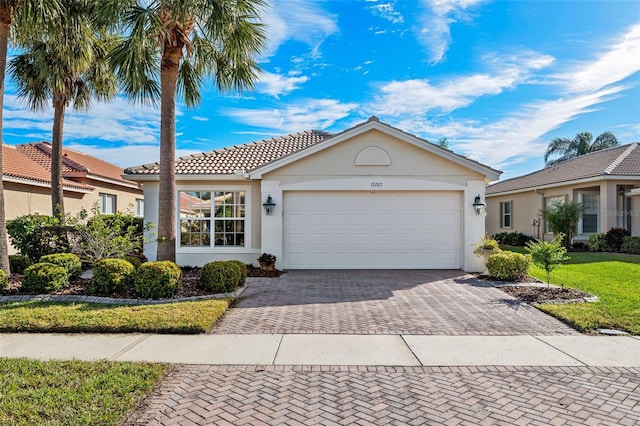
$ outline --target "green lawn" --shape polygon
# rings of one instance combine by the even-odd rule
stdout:
[[[62,425],[66,426],[81,425],[121,425],[129,414],[165,375],[169,367],[161,364],[135,363],[64,361],[42,361],[0,358],[0,425]]]
[[[609,328],[623,330],[640,336],[640,256],[619,254],[582,252],[576,253],[570,252],[568,261],[551,274],[551,284],[555,284],[578,289],[591,293],[599,297],[600,301],[595,303],[575,303],[563,305],[537,305],[539,309],[571,324],[580,331],[589,332],[599,328]],[[532,264],[530,275],[544,281],[547,275],[539,268]]]
[[[136,332],[159,333],[192,334],[208,332],[217,320],[229,307],[230,299],[215,299],[198,301],[148,305],[127,306],[68,302],[17,302],[0,304],[0,332],[85,332],[118,333]]]

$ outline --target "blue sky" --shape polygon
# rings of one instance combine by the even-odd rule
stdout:
[[[193,110],[177,105],[177,153],[183,155],[311,129],[339,132],[376,114],[382,121],[435,143],[446,136],[450,149],[504,171],[502,180],[543,168],[543,151],[553,137],[571,137],[584,130],[597,135],[609,129],[624,143],[640,142],[640,1],[585,1],[372,0],[352,1],[272,0],[263,15],[269,34],[269,43],[260,62],[263,73],[252,92],[219,94],[210,85],[203,88],[203,103]],[[125,167],[159,160],[159,111],[133,105],[123,97],[107,104],[95,104],[89,113],[68,112],[65,124],[65,146],[78,149]],[[8,79],[5,93],[4,142],[13,144],[51,139],[52,111],[30,113],[15,95],[15,86]]]

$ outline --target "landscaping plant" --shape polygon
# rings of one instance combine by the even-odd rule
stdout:
[[[50,263],[38,263],[28,267],[24,272],[22,283],[22,290],[28,293],[46,293],[69,285],[67,270],[63,267]]]
[[[215,261],[205,264],[200,273],[200,277],[198,286],[203,289],[216,293],[224,293],[231,292],[236,290],[241,279],[241,271],[238,265],[232,261]]]
[[[619,252],[626,236],[630,236],[631,234],[629,231],[623,228],[612,228],[605,234],[605,239],[608,250],[616,252]]]
[[[169,298],[176,294],[182,287],[182,271],[174,262],[168,261],[156,261],[143,263],[137,270],[134,283],[136,292],[142,297],[147,298]]]
[[[91,291],[98,294],[110,294],[125,291],[133,284],[135,276],[136,269],[129,261],[122,259],[101,259],[94,264],[93,269],[93,275],[91,281]]]
[[[595,233],[588,236],[588,246],[590,251],[598,252],[607,251],[607,247],[606,236],[604,233]]]
[[[534,264],[535,264],[541,268],[546,272],[548,287],[550,284],[550,275],[552,271],[560,266],[562,261],[570,259],[566,255],[566,249],[562,244],[564,235],[561,233],[556,235],[552,241],[539,241],[527,243],[526,248],[527,252],[530,254]],[[563,284],[560,285],[564,288]]]
[[[0,269],[0,290],[3,290],[7,288],[8,284],[8,279],[6,273],[3,271],[5,270]]]
[[[627,236],[623,238],[623,243],[621,247],[621,251],[626,253],[635,254],[640,254],[640,236]]]
[[[78,256],[74,254],[68,253],[59,253],[57,254],[46,255],[40,258],[40,263],[51,263],[63,267],[67,272],[68,279],[72,280],[79,277],[82,273],[82,264]]]
[[[48,254],[69,252],[69,246],[68,233],[72,231],[56,218],[52,216],[33,214],[29,214],[7,221],[7,230],[11,244],[23,255],[36,262],[43,256]]]
[[[27,256],[19,254],[11,255],[9,257],[10,264],[10,268],[12,273],[23,274],[24,270],[32,264],[30,260]]]
[[[542,216],[555,236],[562,235],[563,237],[559,241],[568,250],[571,246],[572,240],[576,233],[578,224],[583,211],[583,206],[578,203],[554,203],[546,209],[540,211]]]
[[[501,251],[490,256],[487,261],[486,265],[489,275],[502,280],[513,281],[528,274],[531,256],[509,251]]]

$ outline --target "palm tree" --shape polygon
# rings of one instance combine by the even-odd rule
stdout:
[[[544,158],[546,165],[549,166],[589,153],[617,146],[619,145],[617,138],[611,132],[605,131],[596,138],[592,144],[593,136],[590,132],[582,132],[577,134],[573,139],[563,138],[554,138],[549,144],[546,152]],[[558,156],[558,158],[551,160],[548,158]]]
[[[28,26],[41,28],[54,21],[59,14],[60,6],[58,0],[0,0],[0,143],[3,143],[2,132],[2,115],[4,102],[4,84],[7,60],[7,50],[10,31],[15,22],[19,26]],[[4,204],[4,188],[2,180],[2,152],[0,148],[0,268],[9,274],[10,270],[8,252],[8,240],[6,228],[6,218]]]
[[[94,18],[96,2],[89,0],[67,0],[63,7],[63,12],[55,27],[44,33],[24,32],[21,36],[23,53],[10,60],[9,69],[17,85],[19,97],[25,99],[32,110],[43,110],[52,102],[54,113],[52,135],[51,174],[52,196],[52,211],[56,217],[64,218],[64,199],[62,177],[62,155],[64,120],[66,111],[70,105],[76,110],[88,110],[93,97],[103,100],[113,98],[117,93],[116,79],[107,58],[110,49],[114,44],[115,39],[109,36]]]
[[[251,87],[259,72],[255,58],[264,46],[265,34],[260,21],[259,11],[263,4],[262,0],[103,0],[103,16],[118,16],[125,28],[126,36],[120,45],[114,49],[112,60],[124,89],[134,100],[145,103],[160,103],[160,156],[159,199],[157,260],[175,260],[176,227],[175,142],[175,109],[176,95],[180,95],[188,107],[197,105],[200,101],[200,88],[206,76],[212,76],[218,90],[241,90]]]

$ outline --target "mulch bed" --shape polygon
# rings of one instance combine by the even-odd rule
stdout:
[[[537,304],[535,303],[555,303],[573,301],[580,301],[585,299],[589,299],[595,297],[591,294],[580,290],[567,288],[563,289],[554,287],[524,286],[504,286],[499,289],[525,303]]]
[[[172,298],[183,298],[209,295],[211,292],[197,288],[201,269],[202,268],[192,267],[183,268],[183,280],[182,289]],[[54,295],[93,295],[90,290],[90,279],[79,278],[72,281],[68,287],[62,288],[48,293]],[[3,295],[20,295],[29,294],[21,291],[22,275],[18,274],[11,274],[8,280],[8,288],[0,292]],[[283,272],[278,270],[270,271],[263,271],[258,268],[248,265],[247,268],[247,277],[279,277]],[[133,287],[124,292],[110,294],[101,296],[116,298],[126,298],[139,299]]]

